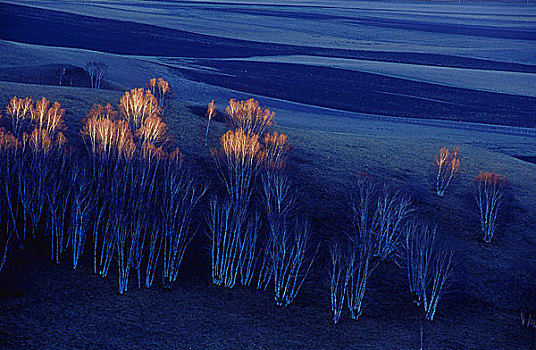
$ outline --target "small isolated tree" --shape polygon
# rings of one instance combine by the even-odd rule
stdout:
[[[107,66],[106,64],[99,62],[91,61],[86,64],[86,69],[90,77],[91,87],[91,88],[96,89],[100,89],[102,79],[105,73]]]
[[[443,146],[439,151],[439,153],[435,155],[435,165],[437,169],[436,182],[436,191],[438,196],[442,197],[449,185],[452,179],[459,174],[460,166],[460,162],[459,149],[455,147],[452,153],[450,153],[449,149]]]
[[[481,226],[481,231],[483,236],[483,240],[488,243],[491,242],[496,230],[498,214],[505,203],[505,193],[507,182],[506,177],[493,172],[481,172],[474,178],[475,188],[475,197],[479,211]]]
[[[416,304],[423,306],[425,313],[425,318],[431,322],[434,318],[438,304],[441,298],[445,293],[451,282],[454,271],[454,251],[449,247],[437,240],[436,229],[431,229],[425,224],[418,222],[413,222],[406,227],[404,244],[405,262],[410,290]]]
[[[261,108],[258,101],[251,99],[244,101],[236,101],[235,99],[231,99],[228,106],[225,111],[229,125],[234,129],[241,128],[246,133],[250,132],[259,135],[263,135],[269,126],[273,125],[274,112],[270,112],[270,110]]]
[[[217,114],[214,102],[214,100],[212,100],[208,105],[207,111],[206,114],[207,120],[207,124],[204,141],[204,145],[207,146],[207,141],[209,129],[210,122],[216,115]]]

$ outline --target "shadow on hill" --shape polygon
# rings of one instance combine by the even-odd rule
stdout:
[[[530,156],[518,155],[514,157],[522,161],[536,164],[536,156]]]
[[[207,107],[208,106],[202,105],[189,105],[185,107],[193,114],[193,115],[204,118],[206,119]],[[225,111],[217,109],[215,117],[211,120],[225,124],[226,120],[224,116]]]
[[[30,84],[44,85],[63,86],[91,88],[91,83],[90,76],[84,68],[66,64],[49,64],[45,65],[41,65],[23,66],[0,68],[0,80],[3,81]],[[108,90],[123,90],[119,85],[104,79],[101,84],[101,89]]]

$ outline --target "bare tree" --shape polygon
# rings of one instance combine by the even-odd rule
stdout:
[[[25,161],[24,143],[19,141],[11,132],[7,131],[3,128],[0,128],[0,181],[3,204],[6,212],[6,235],[11,239],[17,238],[20,248],[24,249],[24,239],[20,236],[20,231],[17,227],[19,220],[19,208],[21,204],[19,202],[20,197],[19,192],[19,174]]]
[[[265,290],[273,276],[273,266],[271,260],[272,239],[285,230],[291,218],[295,216],[297,196],[293,187],[291,181],[284,168],[280,168],[268,166],[262,174],[262,189],[261,193],[266,215],[269,233],[264,246],[263,256],[257,288]]]
[[[304,282],[313,264],[318,248],[312,253],[308,252],[309,248],[310,230],[310,225],[309,221],[305,219],[297,218],[283,226],[281,226],[279,232],[271,232],[269,255],[274,284],[276,305],[281,306],[287,306],[293,301]]]
[[[149,249],[147,261],[146,265],[145,284],[145,288],[150,288],[154,280],[155,273],[161,250],[162,246],[162,239],[163,235],[161,231],[161,227],[160,223],[155,220],[153,220],[152,224],[149,228]]]
[[[475,197],[479,210],[481,225],[481,229],[483,236],[483,240],[488,243],[491,242],[497,226],[497,220],[500,210],[505,203],[506,177],[500,175],[496,173],[480,172],[475,178]]]
[[[378,261],[374,259],[373,251],[374,249],[374,237],[370,235],[367,237],[362,237],[352,242],[351,249],[348,259],[348,268],[350,272],[350,276],[347,289],[347,301],[351,314],[351,319],[358,320],[362,313],[363,309],[363,302],[369,279],[373,271],[378,265]]]
[[[432,266],[431,262],[434,252],[436,241],[436,229],[431,229],[423,222],[417,220],[413,220],[404,227],[404,240],[403,244],[405,260],[405,266],[407,270],[408,279],[410,292],[416,304],[420,306],[424,298],[423,294],[426,289],[427,279],[430,274],[429,270]]]
[[[185,252],[195,233],[192,229],[191,224],[193,211],[199,201],[206,192],[206,188],[201,188],[196,185],[192,177],[182,168],[178,167],[176,163],[172,161],[167,165],[162,192],[161,217],[163,248],[163,283],[165,288],[171,288],[176,281],[181,263]]]
[[[211,242],[212,262],[212,275],[213,283],[230,288],[234,287],[237,278],[240,273],[240,281],[242,285],[249,285],[253,275],[256,257],[256,253],[257,235],[260,219],[258,215],[254,215],[248,220],[248,209],[234,202],[222,200],[214,199],[210,203],[210,212],[208,220],[209,232],[209,237]]]
[[[29,121],[31,117],[31,113],[33,106],[33,100],[30,98],[21,98],[13,97],[6,108],[6,117],[11,121],[11,125],[13,133],[19,139],[22,135],[22,131],[28,127]]]
[[[437,238],[437,233],[436,228],[432,229],[423,222],[415,221],[407,225],[405,229],[404,251],[405,259],[405,266],[407,270],[410,291],[417,305],[422,305],[424,309],[426,319],[432,321],[436,312],[439,301],[446,291],[452,279],[454,271],[454,252],[451,248],[440,242]]]
[[[50,219],[51,251],[51,259],[60,264],[59,255],[63,252],[64,246],[64,232],[66,228],[67,209],[69,206],[72,188],[69,183],[69,178],[65,175],[69,170],[69,157],[66,152],[62,152],[58,164],[52,170],[51,176],[48,182],[47,201],[48,211]]]
[[[13,234],[11,230],[6,229],[0,232],[0,273],[5,264],[12,239]],[[3,225],[2,218],[3,211],[2,210],[4,205],[2,197],[0,199],[0,225]]]
[[[355,234],[350,236],[353,241],[357,238],[367,239],[375,228],[376,214],[378,199],[378,184],[372,177],[366,174],[360,174],[357,179],[353,193],[351,194],[349,202],[352,214],[352,221]]]
[[[433,321],[439,301],[446,291],[450,284],[454,271],[454,251],[450,248],[444,245],[439,245],[437,249],[432,261],[433,265],[432,269],[432,273],[428,282],[427,290],[424,294],[423,307],[424,305],[426,319]]]
[[[343,308],[350,276],[353,274],[353,263],[349,263],[347,254],[341,249],[339,244],[335,243],[330,248],[330,261],[329,269],[330,287],[331,303],[332,315],[334,323],[338,323]]]
[[[435,155],[435,164],[437,168],[436,183],[436,192],[438,196],[442,197],[449,185],[452,179],[459,174],[460,167],[460,163],[459,148],[454,148],[452,155],[447,147],[442,147],[439,152],[439,153]]]
[[[80,258],[83,253],[84,247],[89,226],[89,218],[91,214],[92,207],[91,196],[91,180],[83,167],[75,167],[72,173],[73,197],[71,211],[71,220],[69,240],[72,250],[73,266],[76,270]]]
[[[387,184],[384,184],[379,191],[373,232],[376,234],[375,243],[375,251],[374,255],[379,257],[382,261],[388,259],[398,248],[400,242],[401,232],[403,226],[410,213],[414,211],[411,198],[400,190],[394,188]]]
[[[382,260],[391,259],[399,246],[402,227],[413,210],[411,198],[400,190],[386,183],[380,183],[367,174],[361,174],[357,180],[355,188],[350,198],[350,207],[352,211],[352,215],[353,223],[356,234],[350,237],[353,240],[361,239],[367,241],[372,237],[373,241],[372,249],[373,255],[378,257]]]
[[[91,61],[86,64],[86,69],[90,77],[91,84],[91,88],[96,89],[100,89],[102,79],[105,73],[107,66],[107,65],[101,62],[100,62]]]

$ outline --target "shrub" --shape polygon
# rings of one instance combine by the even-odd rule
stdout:
[[[436,183],[436,192],[438,196],[442,197],[449,185],[452,179],[459,174],[460,167],[460,163],[459,148],[454,148],[452,155],[447,147],[442,147],[439,152],[439,153],[435,155],[435,164],[437,168]]]
[[[232,129],[236,129],[241,128],[246,133],[251,133],[259,135],[263,135],[269,126],[273,125],[273,119],[276,114],[268,109],[262,109],[257,101],[253,99],[242,101],[236,101],[235,99],[231,99],[228,106],[225,111],[226,113],[228,122]]]
[[[507,181],[506,177],[505,177],[493,172],[481,172],[474,178],[475,188],[475,197],[479,211],[481,226],[481,231],[483,235],[483,240],[488,243],[491,242],[496,230],[498,214],[505,203],[505,193]]]

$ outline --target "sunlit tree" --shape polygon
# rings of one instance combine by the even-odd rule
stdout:
[[[273,118],[274,120],[275,113],[270,111],[271,110],[261,108],[258,101],[251,99],[243,101],[238,101],[234,99],[231,99],[225,111],[229,125],[234,129],[241,128],[246,133],[250,132],[261,136],[265,133],[266,129],[274,124]]]
[[[439,152],[439,153],[435,155],[435,165],[437,169],[436,182],[436,192],[438,196],[444,196],[446,190],[454,177],[458,175],[460,170],[460,157],[458,148],[454,148],[453,152],[451,154],[448,148],[442,147]]]
[[[501,209],[505,203],[505,194],[507,182],[507,178],[496,173],[492,172],[481,172],[474,178],[475,188],[475,198],[479,210],[481,226],[481,231],[485,242],[490,243],[497,228],[497,219]]]

